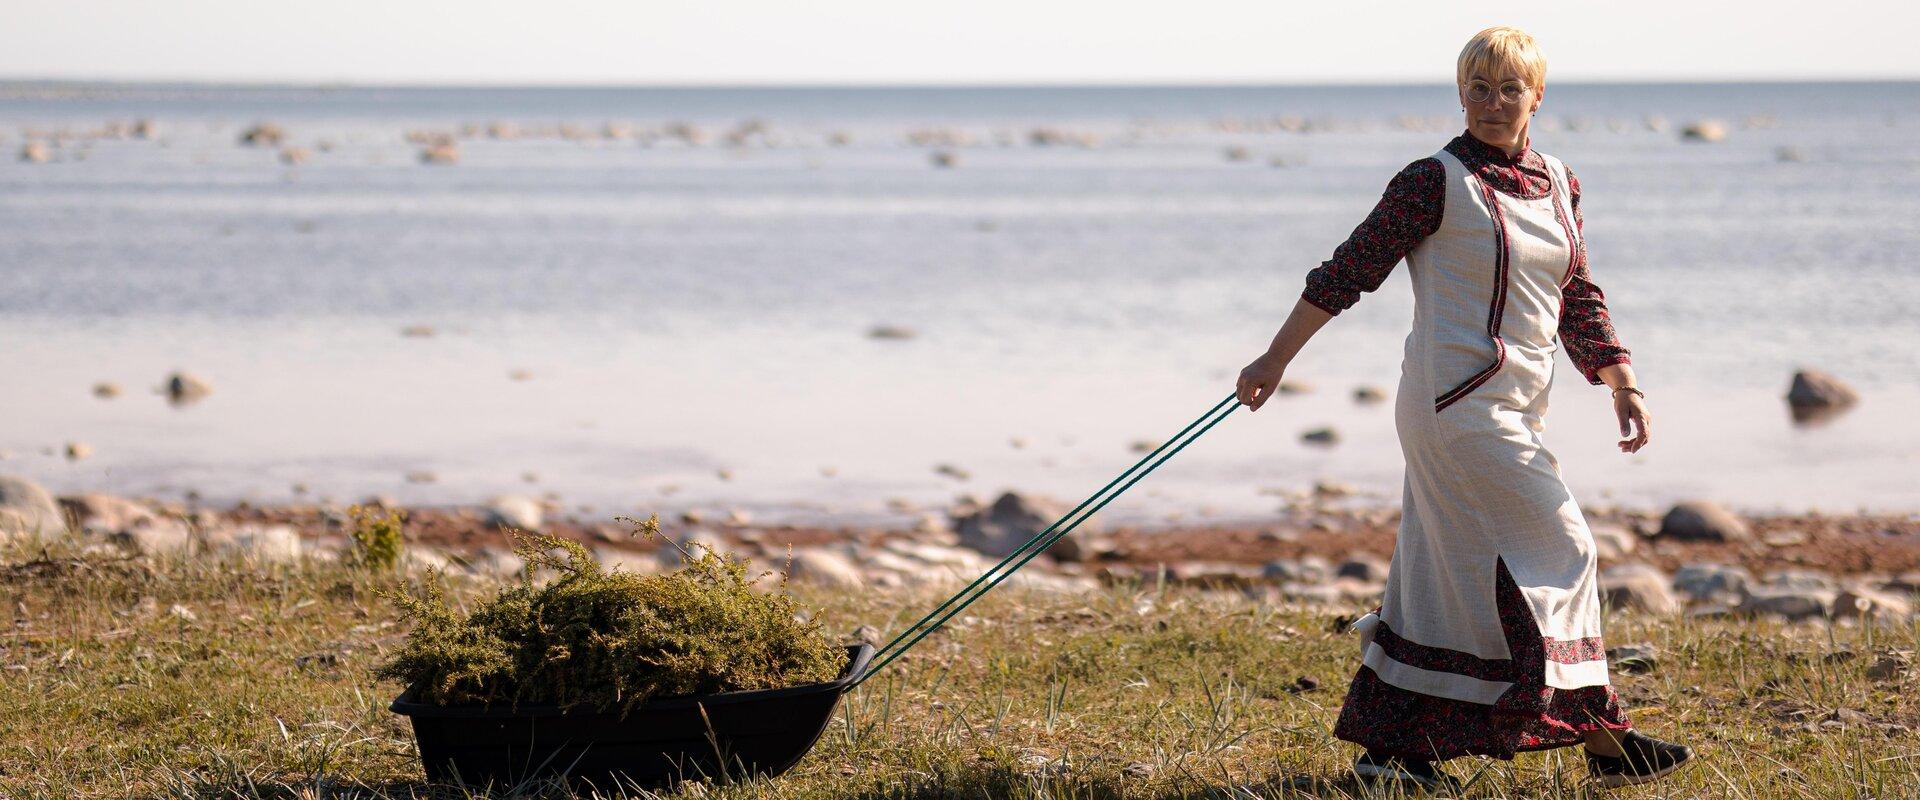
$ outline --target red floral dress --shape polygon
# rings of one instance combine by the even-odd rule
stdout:
[[[1376,755],[1442,760],[1470,754],[1510,759],[1517,753],[1580,744],[1588,731],[1631,728],[1616,692],[1607,685],[1560,690],[1544,685],[1544,663],[1551,654],[1517,585],[1502,561],[1496,568],[1496,604],[1511,659],[1474,659],[1486,678],[1513,681],[1517,686],[1497,704],[1489,705],[1422,694],[1383,682],[1370,666],[1361,665],[1352,682],[1334,730],[1337,738],[1361,745]],[[1445,168],[1433,157],[1410,163],[1392,179],[1377,206],[1328,261],[1308,274],[1303,299],[1335,315],[1354,304],[1362,293],[1376,290],[1399,261],[1441,225],[1445,196]],[[1613,329],[1600,288],[1592,282],[1583,243],[1564,293],[1557,333],[1572,362],[1590,383],[1601,383],[1596,372],[1607,365],[1630,362]],[[1544,160],[1528,146],[1514,157],[1463,132],[1444,148],[1495,189],[1520,197],[1539,198],[1550,193],[1550,176]],[[1375,641],[1398,648],[1428,649],[1379,626]],[[1568,169],[1570,200],[1585,243],[1577,180]],[[1466,653],[1437,651],[1422,654],[1429,659]]]

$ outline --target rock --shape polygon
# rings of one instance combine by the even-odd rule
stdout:
[[[1301,435],[1302,442],[1311,444],[1327,446],[1339,443],[1339,437],[1335,429],[1324,427],[1307,431]]]
[[[1376,404],[1387,400],[1387,395],[1385,391],[1377,387],[1363,385],[1355,389],[1353,393],[1353,400],[1360,404]]]
[[[1911,653],[1899,651],[1881,651],[1876,653],[1875,661],[1866,669],[1866,675],[1870,680],[1883,681],[1898,679],[1912,671]]]
[[[23,145],[18,157],[19,161],[30,163],[49,163],[52,159],[51,152],[44,142],[36,141],[29,141]]]
[[[1841,592],[1836,598],[1832,611],[1836,617],[1848,617],[1885,620],[1900,622],[1913,617],[1913,602],[1908,598],[1862,586],[1856,586]]]
[[[1319,584],[1327,582],[1333,575],[1333,570],[1325,558],[1309,555],[1298,559],[1278,559],[1267,563],[1261,570],[1262,577],[1269,581],[1288,583]]]
[[[117,384],[109,382],[102,382],[94,385],[92,391],[95,396],[102,399],[111,399],[120,396],[124,390]]]
[[[246,146],[263,147],[277,147],[282,143],[286,135],[285,131],[275,123],[264,122],[257,124],[243,132],[239,138],[239,143]]]
[[[1658,667],[1657,648],[1650,644],[1637,644],[1610,648],[1605,653],[1612,669],[1629,674],[1645,674],[1654,671]]]
[[[289,562],[299,559],[304,549],[297,533],[291,526],[280,524],[256,525],[247,523],[218,538],[218,543],[222,551],[253,560],[268,562]]]
[[[171,404],[179,407],[196,402],[212,393],[212,387],[206,380],[194,374],[185,372],[175,372],[169,376],[164,386],[164,390]]]
[[[146,140],[157,138],[159,129],[156,123],[150,119],[139,119],[133,126],[132,133],[135,138]]]
[[[168,615],[182,621],[190,623],[197,621],[197,616],[191,609],[184,605],[180,604],[173,604],[169,606]]]
[[[1802,569],[1784,569],[1771,571],[1765,574],[1759,583],[1766,588],[1811,591],[1838,591],[1839,586],[1831,577],[1824,573]]]
[[[40,538],[50,538],[65,534],[67,530],[63,513],[52,495],[36,484],[22,478],[0,475],[0,542],[9,541],[16,536],[32,536]]]
[[[431,165],[450,165],[457,164],[460,159],[460,152],[458,146],[450,140],[437,142],[422,149],[419,154],[419,159],[422,164]]]
[[[1776,148],[1775,153],[1776,161],[1793,163],[1802,162],[1806,160],[1804,153],[1797,148],[1790,146],[1781,146]]]
[[[957,466],[951,464],[943,463],[935,466],[934,470],[936,473],[962,481],[969,480],[971,476],[969,472]]]
[[[1748,616],[1767,615],[1782,617],[1791,621],[1830,616],[1839,593],[1831,590],[1814,590],[1760,586],[1752,588],[1736,609],[1737,613]]]
[[[1859,396],[1851,387],[1830,374],[1810,369],[1801,369],[1795,373],[1786,399],[1796,422],[1814,422],[1828,419],[1858,402]]]
[[[1234,145],[1224,148],[1222,152],[1225,159],[1229,161],[1247,161],[1250,157],[1250,153],[1246,147]]]
[[[1380,582],[1385,580],[1390,568],[1390,562],[1370,553],[1362,552],[1355,552],[1339,565],[1335,572],[1335,577],[1348,578],[1368,582]]]
[[[504,495],[491,498],[486,508],[487,525],[513,528],[536,533],[542,529],[543,519],[543,508],[541,503],[535,499],[520,495]]]
[[[1663,518],[1657,537],[1685,541],[1748,542],[1753,540],[1753,535],[1744,520],[1720,506],[1708,501],[1689,500],[1679,503],[1672,507]]]
[[[476,574],[502,579],[511,579],[520,575],[527,566],[525,559],[511,551],[495,548],[482,548],[468,558],[464,559],[466,566]]]
[[[421,484],[425,484],[437,482],[437,474],[428,470],[413,470],[405,473],[404,478],[408,483]]]
[[[1714,563],[1697,563],[1683,566],[1675,573],[1672,583],[1673,588],[1696,601],[1712,601],[1732,599],[1743,595],[1754,580],[1748,571],[1741,567]]]
[[[312,157],[311,151],[300,147],[290,147],[280,150],[279,159],[282,164],[289,165],[300,165],[309,162]]]
[[[1602,523],[1589,526],[1592,534],[1598,559],[1607,562],[1617,562],[1632,554],[1637,544],[1638,537],[1634,532],[1622,526]]]
[[[917,334],[913,329],[892,325],[876,325],[868,330],[868,338],[888,340],[903,340],[915,338]]]
[[[154,520],[157,516],[150,508],[139,503],[107,494],[91,493],[76,497],[61,498],[59,502],[76,530],[95,535],[107,535],[117,533]]]
[[[1676,614],[1682,609],[1681,604],[1669,588],[1669,579],[1655,567],[1640,563],[1627,563],[1608,568],[1599,574],[1600,592],[1603,602],[1609,607],[1619,609],[1633,609],[1656,615]]]
[[[533,379],[534,375],[532,371],[524,368],[514,368],[507,373],[510,380],[521,382],[529,381]]]
[[[699,559],[710,551],[717,556],[737,555],[734,547],[718,536],[706,530],[694,530],[669,538],[670,543],[656,551],[656,559],[664,569],[673,570],[681,568],[684,564],[683,550],[690,558]]]
[[[1315,496],[1321,498],[1336,498],[1350,496],[1356,494],[1358,490],[1352,485],[1330,480],[1320,480],[1315,483],[1313,490]]]
[[[1276,387],[1277,394],[1294,395],[1310,393],[1312,390],[1312,386],[1304,382],[1289,380],[1282,380]]]
[[[429,570],[444,573],[451,569],[455,563],[445,553],[435,548],[409,545],[403,549],[401,555],[401,563],[408,572],[423,572]]]
[[[854,630],[848,637],[850,644],[857,643],[865,643],[870,644],[877,648],[883,645],[882,632],[874,626],[863,624]]]
[[[793,581],[805,584],[847,589],[860,588],[863,584],[862,576],[851,560],[831,550],[824,548],[810,548],[794,551],[787,570],[788,577]]]
[[[1712,119],[1703,119],[1687,125],[1681,131],[1682,140],[1712,143],[1722,141],[1726,138],[1727,132],[1726,126],[1718,120]]]
[[[953,153],[945,151],[937,151],[930,154],[930,161],[933,166],[937,168],[951,168],[957,165],[957,158]]]
[[[65,457],[69,460],[75,461],[84,459],[88,457],[92,454],[92,448],[88,443],[73,441],[65,444]]]
[[[1002,494],[989,508],[955,520],[961,545],[990,557],[1000,558],[1011,554],[1024,543],[1063,516],[1071,508],[1050,499],[1008,491]],[[1086,536],[1099,530],[1097,521],[1090,519],[1074,529],[1072,536]],[[1067,544],[1061,552],[1077,554],[1077,544]],[[1065,544],[1064,539],[1050,550]]]
[[[106,541],[122,550],[134,555],[147,556],[158,556],[170,554],[185,554],[194,548],[195,538],[186,523],[176,518],[155,516],[107,534]]]
[[[437,332],[435,328],[429,325],[410,325],[402,328],[400,332],[402,336],[412,338],[429,338],[435,336]]]

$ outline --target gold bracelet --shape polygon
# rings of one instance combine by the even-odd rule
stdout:
[[[1616,396],[1623,391],[1631,392],[1645,400],[1646,394],[1638,388],[1633,386],[1624,386],[1612,390],[1612,394]]]

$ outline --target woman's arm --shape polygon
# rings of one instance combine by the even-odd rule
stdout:
[[[1375,207],[1334,252],[1332,257],[1308,273],[1302,298],[1333,316],[1355,304],[1362,293],[1376,290],[1406,254],[1440,227],[1445,196],[1445,169],[1436,158],[1426,158],[1410,163],[1392,178]]]
[[[1276,390],[1286,367],[1311,337],[1333,317],[1356,302],[1362,293],[1376,290],[1400,260],[1440,226],[1445,198],[1445,169],[1436,158],[1426,158],[1409,164],[1393,177],[1372,211],[1323,264],[1307,273],[1305,290],[1266,351],[1243,369],[1235,389],[1240,402],[1256,411]]]
[[[1572,206],[1581,245],[1575,257],[1575,268],[1563,293],[1563,304],[1558,327],[1559,336],[1571,359],[1590,383],[1604,384],[1613,390],[1613,404],[1622,438],[1616,445],[1625,453],[1635,453],[1650,440],[1650,415],[1643,396],[1637,391],[1637,380],[1630,362],[1630,351],[1621,345],[1606,308],[1604,294],[1592,281],[1587,266],[1583,220],[1579,204],[1580,186],[1570,167],[1567,171]]]
[[[1571,360],[1590,384],[1603,384],[1599,371],[1609,365],[1630,363],[1630,351],[1622,345],[1611,321],[1603,292],[1593,281],[1587,263],[1583,217],[1580,206],[1580,184],[1570,168],[1567,172],[1574,220],[1580,244],[1574,256],[1574,267],[1563,290],[1563,299],[1557,333]]]

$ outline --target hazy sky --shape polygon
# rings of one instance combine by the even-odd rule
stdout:
[[[329,0],[323,3],[263,0],[0,0],[0,78],[418,83],[673,83],[1352,82],[1449,80],[1457,50],[1473,32],[1492,24],[1520,25],[1542,40],[1553,78],[1572,80],[1920,78],[1920,3],[1752,0],[1743,3],[1630,0],[1513,3],[1161,0],[628,0],[619,3],[560,0]]]

